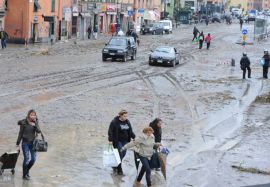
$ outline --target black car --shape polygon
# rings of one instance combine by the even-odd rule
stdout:
[[[173,67],[175,67],[176,64],[179,64],[180,60],[180,55],[178,51],[173,47],[165,46],[160,46],[162,47],[158,47],[153,51],[152,52],[149,57],[149,65],[161,64],[170,65]]]
[[[128,57],[131,57],[132,60],[136,59],[137,47],[133,37],[119,36],[114,36],[116,37],[112,37],[108,44],[103,48],[102,53],[102,60],[105,61],[109,58],[112,58],[112,60],[121,59],[122,59],[122,61],[126,62]]]
[[[163,28],[162,24],[158,23],[153,23],[146,25],[142,27],[140,33],[144,35],[147,33],[154,34],[152,35],[160,34],[164,34],[165,32]]]

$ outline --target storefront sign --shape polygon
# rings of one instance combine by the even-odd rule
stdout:
[[[73,12],[78,12],[78,7],[77,6],[73,6],[72,11]]]
[[[71,17],[72,13],[71,12],[71,8],[63,8],[63,10],[65,21],[71,21]]]
[[[139,8],[138,11],[139,14],[144,14],[144,9]]]
[[[33,22],[38,22],[38,16],[36,15],[34,15],[33,20]]]
[[[102,4],[100,3],[96,3],[96,9],[99,13],[102,12]]]
[[[118,7],[114,4],[107,4],[107,9],[106,7],[107,12],[116,12],[117,8]]]
[[[94,10],[95,6],[95,4],[93,3],[88,3],[87,5],[87,9],[91,11]]]
[[[101,11],[104,12],[106,12],[107,8],[105,7],[107,7],[105,3],[103,3],[101,7]]]

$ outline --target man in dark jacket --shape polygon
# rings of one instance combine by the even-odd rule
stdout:
[[[270,63],[270,56],[268,52],[268,50],[264,50],[264,54],[263,59],[264,59],[263,72],[263,78],[267,79],[268,77],[268,70]]]
[[[243,71],[243,79],[245,79],[246,69],[248,70],[248,78],[251,78],[251,75],[250,62],[249,58],[248,58],[246,53],[244,51],[243,56],[240,61],[240,66]]]
[[[194,39],[197,39],[197,35],[199,34],[199,30],[195,27],[197,26],[194,26],[193,33],[193,37],[192,41],[194,41]]]
[[[1,29],[0,33],[1,43],[2,49],[6,48],[6,43],[8,38],[8,34],[3,30]]]
[[[132,140],[130,139],[135,139],[135,134],[134,134],[130,123],[128,119],[128,113],[126,110],[122,110],[118,113],[120,114],[117,116],[111,121],[108,132],[108,138],[109,144],[111,144],[116,148],[118,149],[121,160],[125,157],[126,153],[126,151],[121,151],[125,144],[126,144]],[[120,163],[117,168],[113,168],[119,175],[123,175],[123,171],[122,168],[121,163]]]

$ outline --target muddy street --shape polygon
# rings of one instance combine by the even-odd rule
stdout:
[[[111,121],[121,109],[126,109],[135,134],[139,134],[154,118],[158,117],[164,120],[162,144],[171,151],[167,159],[167,180],[165,181],[160,171],[152,171],[153,186],[160,187],[192,186],[197,187],[234,187],[270,183],[270,176],[238,171],[231,167],[233,165],[258,168],[270,172],[270,124],[269,103],[270,81],[262,78],[262,69],[259,62],[265,48],[269,47],[269,41],[255,42],[244,47],[235,43],[241,36],[237,22],[230,25],[216,23],[208,25],[198,25],[198,29],[210,34],[214,37],[209,51],[205,46],[199,51],[198,45],[191,42],[193,25],[181,26],[168,35],[140,35],[141,44],[138,48],[137,59],[125,62],[108,60],[103,63],[101,53],[102,49],[109,38],[103,35],[97,40],[59,42],[52,46],[40,45],[26,47],[11,45],[0,53],[0,118],[0,154],[14,150],[19,128],[16,121],[25,118],[27,110],[34,108],[37,112],[41,128],[49,144],[49,150],[45,153],[38,153],[36,163],[31,171],[31,181],[23,181],[21,177],[23,154],[19,157],[14,177],[7,169],[0,178],[0,187],[34,187],[39,186],[80,187],[89,186],[112,187],[132,187],[137,175],[132,151],[128,151],[123,163],[124,176],[118,176],[109,168],[103,167],[102,158],[103,151],[108,147],[107,131]],[[148,54],[159,45],[168,45],[177,48],[181,56],[180,64],[175,67],[148,66]],[[239,62],[244,50],[251,61],[252,79],[242,80],[242,72],[239,66]],[[252,24],[245,26],[251,31],[248,37],[252,37]],[[236,67],[230,64],[232,57],[236,62]],[[145,177],[141,183],[146,186]]]

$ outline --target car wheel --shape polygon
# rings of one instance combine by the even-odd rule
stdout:
[[[170,65],[173,67],[177,66],[176,65],[176,60],[173,60],[172,64]]]
[[[126,62],[127,60],[127,56],[125,54],[122,59],[123,62]]]
[[[134,51],[133,54],[133,56],[131,56],[131,60],[135,60],[136,58],[136,51]]]
[[[102,60],[105,61],[108,59],[104,56],[102,56]]]

